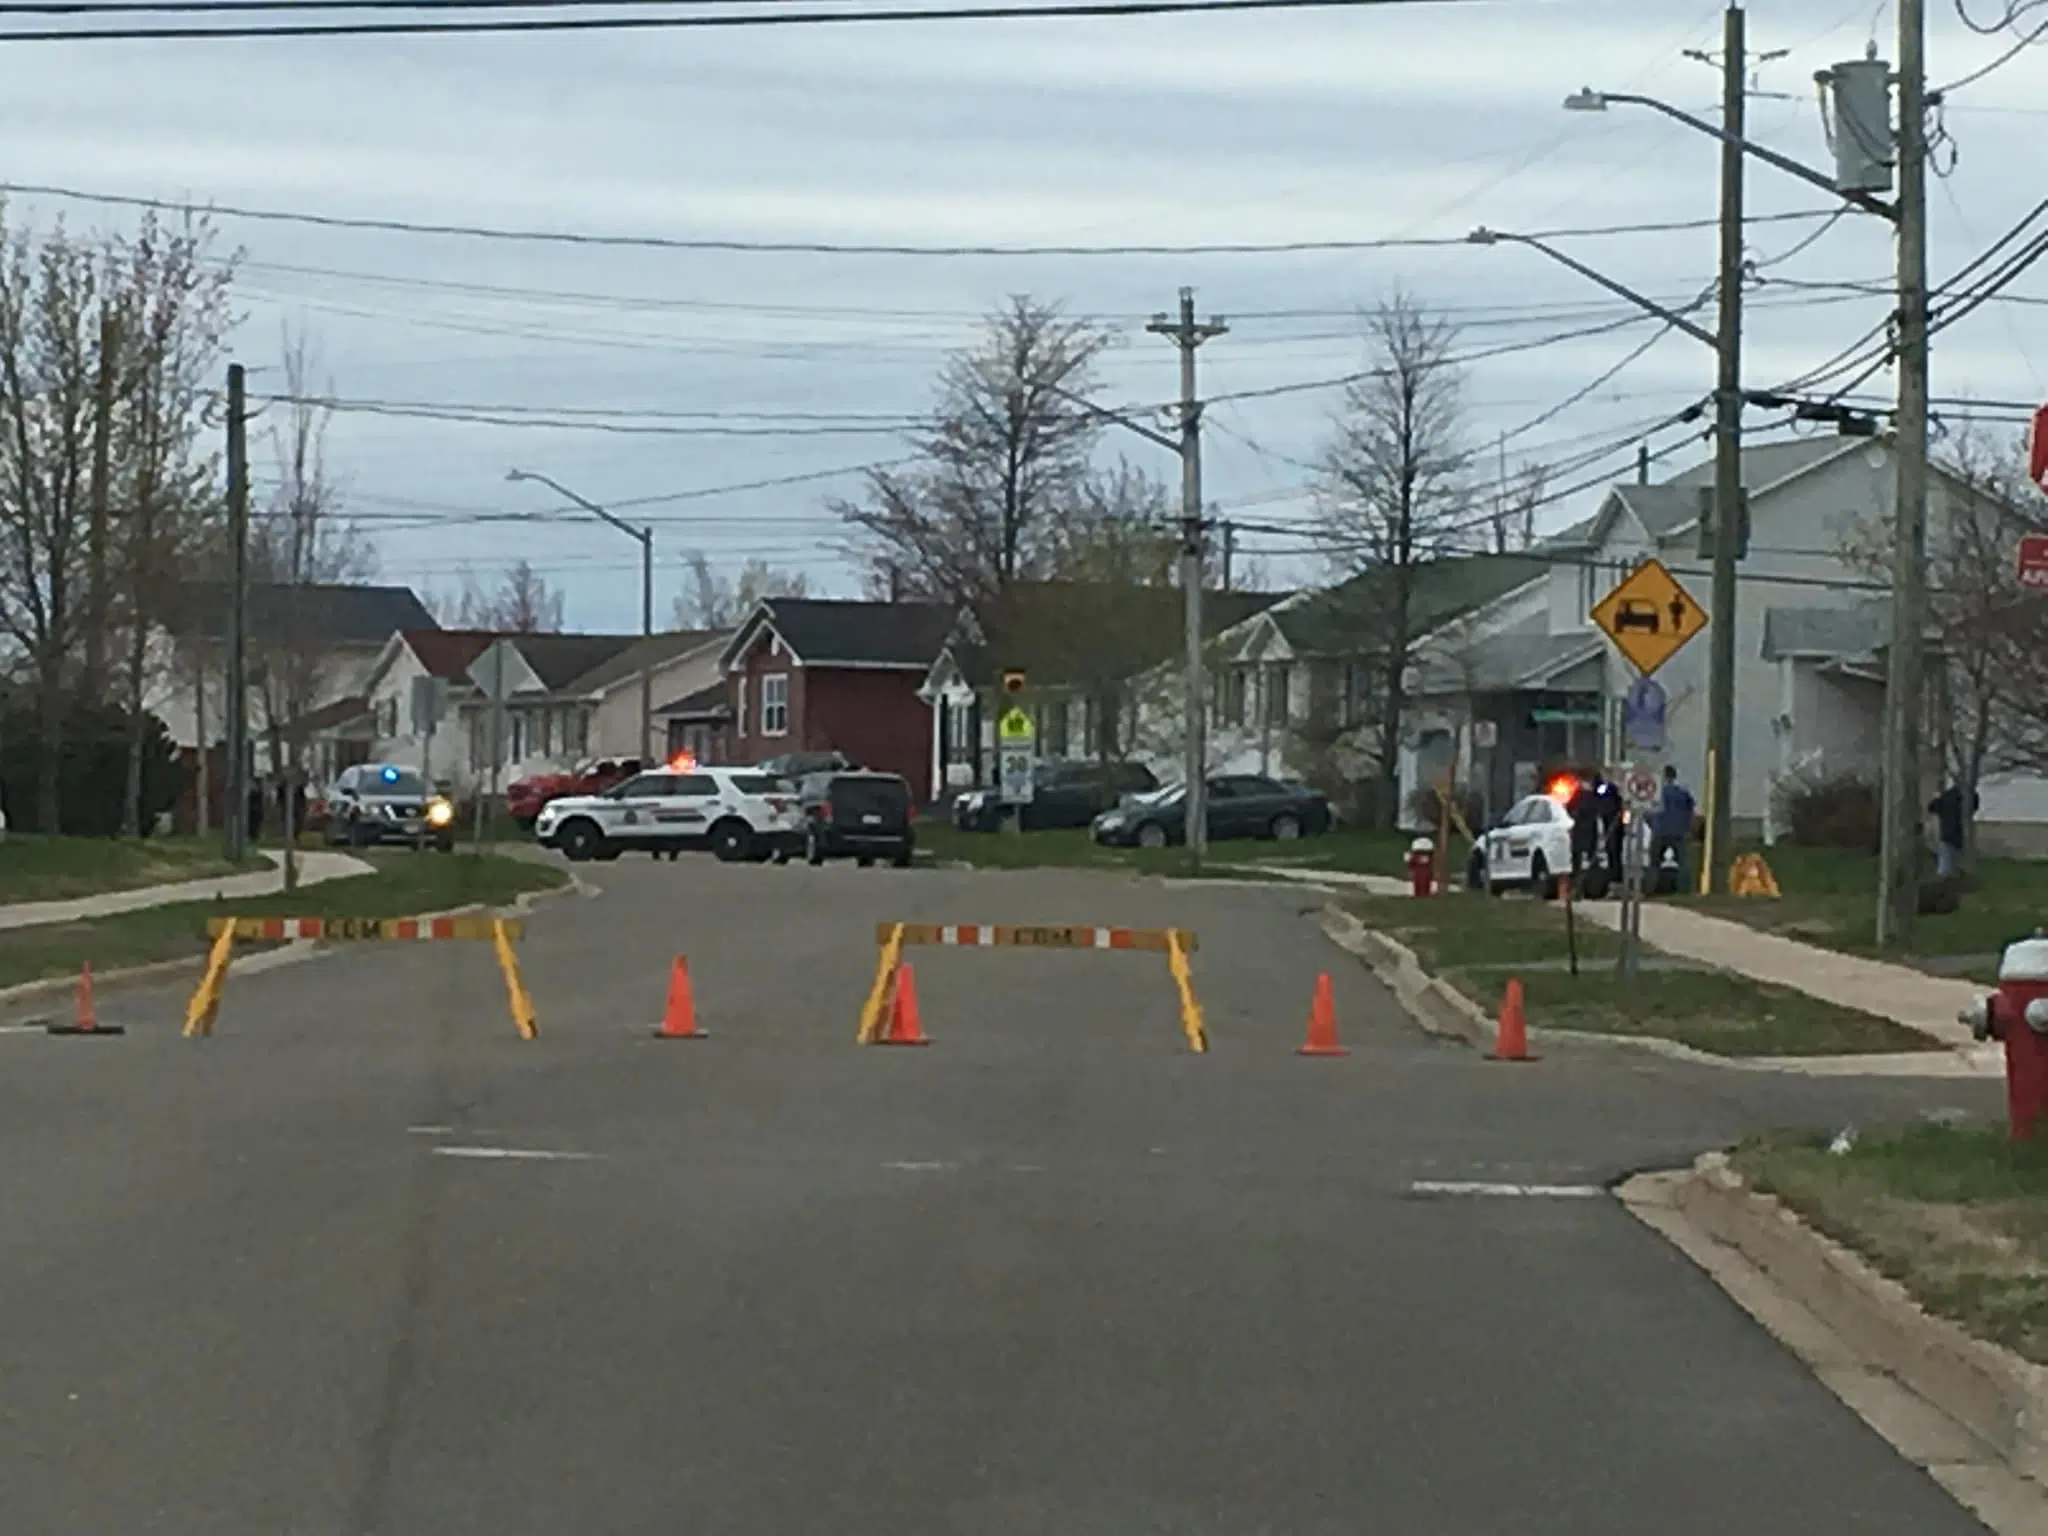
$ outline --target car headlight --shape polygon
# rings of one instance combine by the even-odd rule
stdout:
[[[424,818],[430,826],[441,827],[451,824],[454,816],[454,807],[445,800],[435,800],[428,805]]]

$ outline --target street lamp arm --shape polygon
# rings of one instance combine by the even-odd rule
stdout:
[[[615,516],[602,507],[573,491],[545,474],[515,469],[509,470],[506,477],[509,482],[529,481],[543,484],[608,524],[645,544],[651,542],[654,531],[650,528],[637,528]]]
[[[1471,244],[1490,245],[1505,241],[1528,246],[1681,331],[1710,348],[1719,348],[1715,336],[1677,312],[1611,278],[1537,238],[1480,227],[1467,237]]]
[[[1048,392],[1081,409],[1100,421],[1120,426],[1178,455],[1183,451],[1179,440],[1154,430],[1128,417],[1053,385],[1046,385]]]
[[[1568,110],[1603,110],[1607,103],[1643,105],[1717,140],[1736,144],[1743,152],[1783,172],[1879,216],[1896,222],[1897,211],[1894,205],[1865,192],[1843,189],[1830,177],[1791,158],[1752,141],[1728,134],[1721,126],[1652,97],[1638,94],[1584,90],[1567,99]]]

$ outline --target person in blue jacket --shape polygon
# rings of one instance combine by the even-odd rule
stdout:
[[[1652,817],[1651,881],[1657,880],[1667,850],[1673,853],[1678,875],[1678,889],[1682,892],[1689,889],[1686,860],[1686,849],[1691,833],[1696,810],[1695,798],[1679,781],[1676,766],[1667,764],[1664,769],[1664,780],[1658,805]]]

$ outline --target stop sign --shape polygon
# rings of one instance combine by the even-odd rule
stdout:
[[[2035,411],[2029,436],[2028,455],[2030,480],[2048,494],[2048,405],[2044,405]]]

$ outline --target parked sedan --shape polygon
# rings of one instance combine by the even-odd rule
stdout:
[[[1019,810],[1004,804],[999,788],[979,789],[961,794],[953,804],[953,820],[960,830],[998,832],[1005,821],[1016,817],[1021,830],[1088,827],[1099,814],[1117,806],[1125,797],[1156,791],[1159,781],[1142,763],[1130,762],[1045,761],[1035,767],[1033,799]]]
[[[1212,841],[1247,838],[1293,839],[1327,832],[1333,824],[1329,807],[1321,792],[1258,775],[1219,775],[1206,780],[1208,837]],[[1158,847],[1186,840],[1185,789],[1178,785],[1137,797],[1097,817],[1092,824],[1093,840],[1104,845]]]

